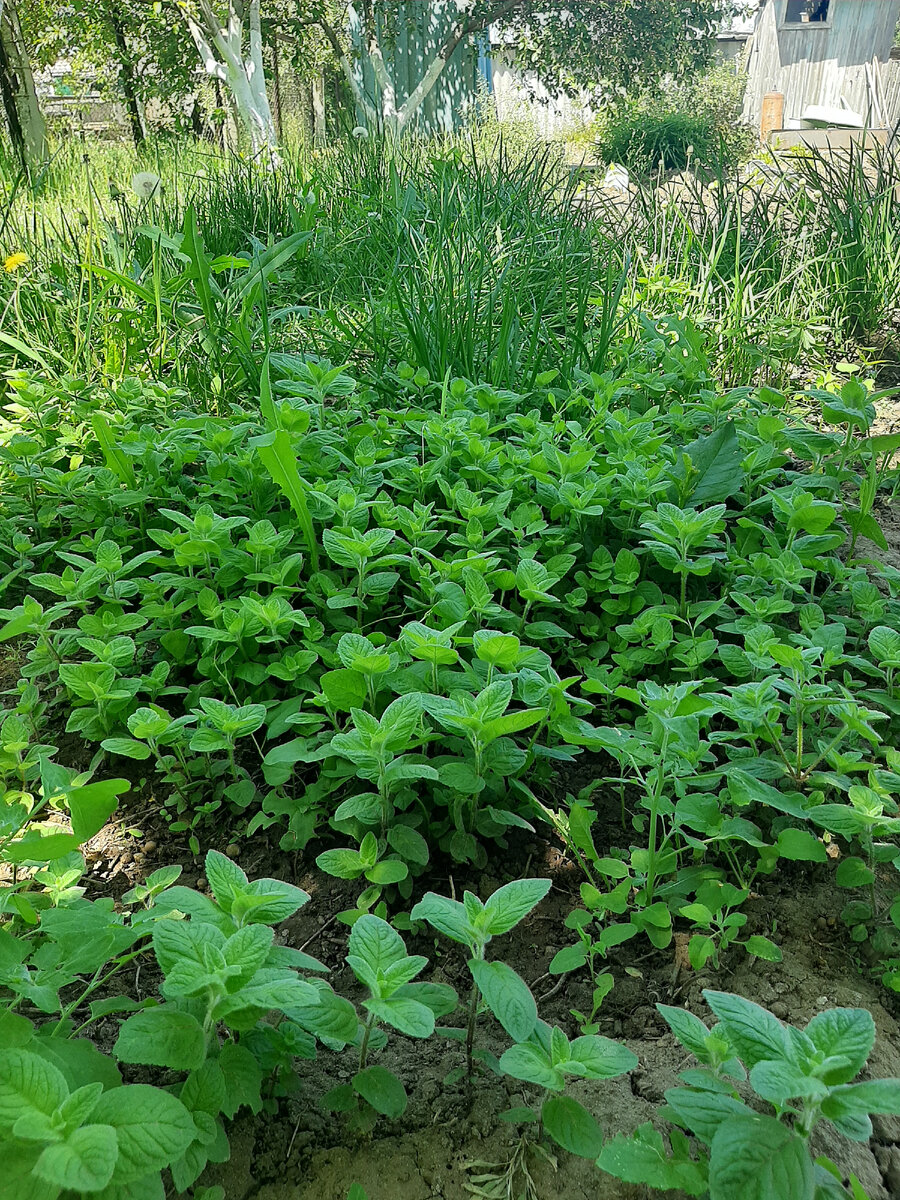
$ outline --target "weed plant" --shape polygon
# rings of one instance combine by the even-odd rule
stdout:
[[[0,717],[0,863],[8,876],[0,935],[0,1133],[34,1195],[159,1196],[163,1168],[181,1191],[227,1152],[222,1116],[278,1100],[316,1044],[354,1056],[352,1079],[327,1098],[358,1130],[403,1113],[407,1093],[377,1057],[390,1029],[424,1039],[458,1006],[452,991],[418,979],[426,964],[402,939],[430,926],[465,946],[472,985],[464,1041],[468,1075],[480,1064],[545,1091],[514,1118],[577,1154],[602,1154],[594,1119],[564,1092],[567,1075],[599,1081],[633,1066],[629,1053],[597,1037],[597,1013],[610,986],[606,955],[633,939],[663,950],[683,930],[694,967],[739,952],[777,961],[782,951],[771,936],[743,933],[748,892],[783,861],[808,863],[852,893],[844,916],[856,941],[872,938],[885,986],[898,988],[897,906],[875,882],[897,870],[900,574],[874,557],[886,548],[877,506],[894,493],[900,436],[874,433],[876,406],[892,395],[857,377],[802,390],[776,386],[808,347],[810,311],[772,309],[795,293],[825,302],[835,278],[866,280],[829,301],[844,331],[884,319],[893,260],[852,252],[827,269],[820,222],[873,243],[887,220],[888,193],[862,222],[840,205],[840,178],[805,167],[804,191],[830,188],[836,206],[794,204],[791,219],[810,233],[810,255],[790,263],[767,190],[719,188],[705,216],[648,198],[633,259],[610,226],[584,216],[554,154],[487,158],[454,141],[386,157],[372,143],[294,163],[269,187],[251,169],[126,199],[87,189],[86,225],[43,221],[7,273],[1,341],[9,389],[0,429],[2,641],[15,648],[21,668]],[[864,1136],[868,1112],[895,1111],[895,1092],[852,1082],[871,1045],[848,1057],[711,993],[729,1040],[705,1042],[712,1074],[672,1103],[714,1105],[716,1122],[682,1119],[710,1154],[672,1142],[680,1186],[728,1195],[722,1138],[788,1165],[793,1197],[826,1194],[804,1139],[820,1115]],[[357,882],[348,965],[366,990],[363,1019],[316,975],[321,965],[274,942],[271,930],[307,899],[290,883],[249,879],[221,853],[206,857],[212,898],[180,887],[166,868],[131,893],[126,914],[83,896],[81,846],[113,813],[131,763],[151,781],[157,819],[196,854],[211,840],[267,834],[286,851],[312,850],[322,871]],[[422,893],[421,878],[435,860],[484,868],[491,850],[548,821],[582,871],[580,903],[552,971],[587,971],[594,996],[576,1039],[541,1022],[526,982],[486,948],[541,901],[547,881],[518,881],[483,903]],[[184,1074],[170,1091],[128,1083],[121,1115],[108,1094],[121,1080],[109,1057],[84,1051],[77,1033],[110,1012],[124,1013],[115,1058]],[[164,980],[160,1003],[109,1008],[94,993],[135,956],[153,951]],[[605,756],[597,780],[561,803],[559,777],[588,750]],[[775,1117],[750,1117],[731,1094],[739,1057]],[[495,1061],[477,1046],[478,1017],[489,1010],[515,1044]],[[647,1132],[602,1165],[632,1174],[658,1144]],[[155,1142],[142,1158],[129,1113],[150,1111]],[[81,772],[56,760],[63,729],[90,764]],[[767,1057],[736,1033],[740,1020],[764,1031]],[[17,200],[6,226],[25,237]]]

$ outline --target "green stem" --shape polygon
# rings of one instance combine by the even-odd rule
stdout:
[[[61,1016],[50,1036],[55,1037],[61,1033],[62,1026],[72,1012],[76,1010],[86,999],[92,993],[102,986],[123,967],[145,952],[146,947],[142,947],[119,960],[115,964],[106,974],[101,977],[102,967],[98,969],[91,981],[75,1000],[61,1010]],[[74,1031],[77,1033],[96,1018],[92,1018]]]
[[[646,894],[648,906],[652,901],[656,878],[657,836],[659,801],[661,796],[665,778],[663,769],[666,757],[669,736],[667,731],[664,736],[660,750],[660,757],[656,769],[656,776],[652,793],[650,797],[650,823],[648,853],[648,864]]]
[[[371,1035],[375,1022],[375,1017],[374,1013],[370,1013],[365,1026],[362,1042],[360,1047],[359,1068],[361,1070],[365,1069],[368,1047]]]

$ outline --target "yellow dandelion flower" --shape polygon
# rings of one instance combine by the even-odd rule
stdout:
[[[7,273],[14,273],[22,266],[29,261],[29,257],[26,253],[20,252],[16,252],[6,257],[4,261],[4,268]]]

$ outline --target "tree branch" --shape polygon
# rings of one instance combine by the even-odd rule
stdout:
[[[342,46],[336,30],[324,16],[316,16],[310,20],[310,24],[317,24],[322,30],[326,38],[329,42],[342,69],[357,103],[365,113],[367,118],[373,125],[377,123],[378,115],[374,107],[364,94],[353,71],[353,67],[348,55]]]

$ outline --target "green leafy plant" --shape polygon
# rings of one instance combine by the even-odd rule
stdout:
[[[681,1072],[682,1085],[666,1091],[666,1116],[673,1126],[668,1153],[660,1133],[647,1123],[631,1137],[618,1137],[605,1144],[597,1165],[621,1179],[662,1189],[677,1187],[692,1195],[722,1200],[726,1197],[821,1198],[849,1196],[835,1167],[826,1158],[813,1159],[807,1142],[812,1131],[823,1120],[850,1140],[866,1141],[871,1135],[870,1113],[895,1113],[900,1105],[900,1082],[892,1078],[853,1082],[864,1067],[874,1044],[875,1028],[871,1015],[863,1009],[826,1009],[801,1029],[780,1023],[769,1011],[739,996],[707,990],[703,994],[719,1021],[711,1030],[689,1011],[657,1005],[678,1040],[702,1065]],[[746,1080],[765,1111],[750,1107],[738,1094],[736,1082]],[[691,1135],[699,1145],[696,1155],[686,1135]]]
[[[459,1004],[455,990],[447,985],[413,981],[429,961],[421,956],[408,956],[402,938],[388,922],[372,914],[363,913],[354,924],[350,936],[347,963],[369,994],[362,1004],[368,1014],[358,1033],[359,1069],[348,1085],[342,1085],[327,1094],[322,1103],[334,1111],[353,1112],[356,1128],[369,1129],[378,1114],[397,1119],[405,1110],[407,1098],[402,1082],[390,1071],[380,1065],[368,1065],[369,1051],[384,1041],[379,1036],[379,1024],[385,1024],[410,1037],[426,1039],[435,1032],[435,1019],[453,1013]]]
[[[471,893],[465,892],[463,903],[428,891],[409,913],[412,921],[425,921],[438,932],[465,946],[471,955],[467,963],[473,982],[468,1007],[468,1021],[464,1035],[466,1051],[466,1077],[471,1080],[474,1065],[476,1025],[480,1006],[484,1003],[514,1041],[525,1041],[534,1030],[537,1020],[536,1004],[529,988],[517,973],[504,962],[488,962],[485,957],[486,948],[493,938],[507,933],[529,914],[550,889],[550,880],[531,879],[514,881],[498,889],[484,904]]]

